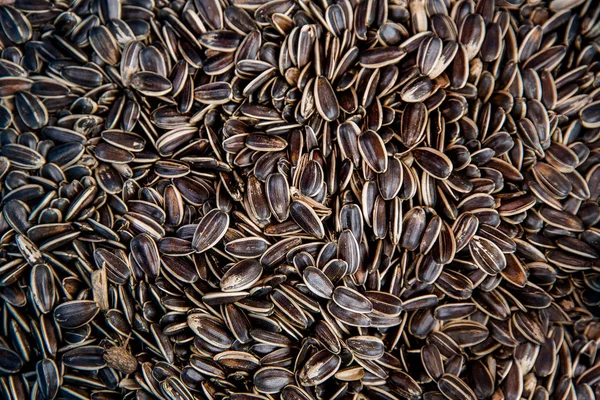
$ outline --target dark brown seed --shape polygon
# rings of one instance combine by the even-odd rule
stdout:
[[[90,371],[96,371],[106,366],[106,361],[104,358],[104,348],[100,346],[88,345],[77,347],[64,353],[62,360],[65,366],[73,368],[77,370]]]
[[[417,57],[417,61],[422,74],[426,75],[430,75],[440,60],[443,44],[441,39],[434,36],[432,36],[424,40],[421,44],[420,44]]]
[[[228,292],[232,292],[244,290],[250,288],[259,280],[262,273],[262,266],[256,260],[244,260],[231,267],[223,276],[220,283],[221,290]]]
[[[316,295],[323,298],[331,298],[333,291],[334,285],[324,272],[314,267],[310,266],[305,268],[303,272],[303,279],[308,289]]]
[[[298,200],[294,200],[290,206],[290,213],[295,222],[307,233],[317,238],[323,238],[325,233],[323,225],[316,213],[309,205],[302,201]]]
[[[131,79],[131,86],[146,96],[155,97],[165,95],[171,91],[172,85],[170,81],[159,74],[152,72],[146,71],[144,72],[139,72],[133,75]]]
[[[469,249],[475,263],[475,264],[485,272],[489,274],[494,275],[502,271],[506,266],[506,260],[499,247],[489,240],[478,236],[474,236],[469,244]]]
[[[48,122],[48,111],[43,103],[39,98],[28,92],[21,91],[16,94],[15,101],[16,108],[23,123],[33,130],[39,129],[45,126]]]
[[[23,365],[23,361],[17,353],[8,348],[4,347],[0,349],[0,355],[2,356],[0,359],[0,371],[5,374],[13,374],[19,372]]]
[[[64,328],[71,329],[83,326],[93,320],[100,310],[96,302],[91,300],[74,300],[60,304],[54,309],[54,316],[57,323]]]
[[[23,77],[3,76],[0,79],[0,97],[6,97],[13,96],[21,91],[26,91],[32,88],[33,81],[29,79]]]
[[[357,357],[362,359],[371,360],[376,360],[382,357],[385,350],[384,344],[382,340],[376,337],[370,336],[355,336],[347,339],[346,343],[348,347],[353,353]]]
[[[203,340],[212,345],[219,348],[226,349],[230,347],[234,339],[230,336],[223,323],[217,318],[208,314],[198,313],[192,313],[187,316],[187,324],[191,330]]]
[[[314,84],[314,99],[317,110],[322,117],[323,118],[328,121],[333,121],[337,119],[339,115],[339,107],[336,95],[327,78],[323,76],[318,76]]]
[[[563,46],[554,46],[539,51],[531,56],[525,63],[523,67],[526,69],[530,68],[537,71],[544,69],[551,71],[561,62],[566,53],[566,48]]]
[[[373,306],[371,302],[363,295],[357,291],[352,289],[341,286],[338,286],[333,292],[333,301],[340,307],[349,311],[356,313],[368,313],[373,310]]]
[[[232,95],[232,90],[231,85],[227,82],[217,82],[213,83],[207,84],[195,88],[194,94],[194,98],[198,101],[205,104],[222,104],[227,103],[230,99]]]
[[[399,192],[403,183],[403,173],[404,169],[400,160],[396,158],[390,158],[388,162],[388,167],[385,172],[377,175],[377,181],[380,194],[384,200],[392,200]]]
[[[32,294],[39,311],[45,314],[51,311],[55,302],[55,287],[54,278],[51,270],[47,264],[37,264],[32,268],[30,282],[31,280]]]
[[[423,101],[427,99],[433,92],[433,84],[431,80],[427,77],[418,77],[406,83],[406,84],[400,93],[402,100],[408,103],[418,103]]]
[[[389,379],[392,386],[400,395],[404,397],[409,399],[418,398],[422,396],[423,392],[420,386],[410,375],[403,371],[399,370],[392,372]]]
[[[9,40],[17,44],[23,43],[31,39],[32,35],[32,27],[30,22],[24,14],[17,8],[12,7],[12,6],[8,4],[2,8],[0,12],[0,23],[6,36],[7,36]]]
[[[372,170],[378,173],[382,173],[387,170],[388,162],[387,151],[386,153],[385,145],[379,135],[373,131],[368,130],[358,137],[359,150],[363,158],[363,159]]]
[[[444,372],[444,367],[442,361],[442,356],[436,345],[429,344],[424,346],[421,350],[421,360],[425,369],[425,370],[430,377],[435,380],[440,379]]]
[[[121,148],[116,147],[107,143],[101,143],[94,149],[96,157],[100,160],[108,163],[123,164],[128,163],[134,159],[134,155],[128,151]]]
[[[383,47],[381,48],[376,48],[367,50],[361,53],[359,60],[360,65],[366,68],[380,68],[388,65],[397,64],[400,60],[406,56],[407,52],[403,47]]]
[[[14,165],[20,168],[27,169],[40,169],[46,162],[45,158],[35,150],[23,145],[17,144],[5,144],[0,151],[0,153],[10,161]]]
[[[455,375],[449,374],[444,374],[440,379],[438,383],[438,388],[447,398],[451,400],[466,399],[471,399],[473,400],[477,398],[474,393],[468,385],[462,380]]]
[[[213,29],[223,29],[223,11],[220,4],[216,1],[211,0],[209,1],[196,1],[194,2],[203,20]]]
[[[340,357],[325,350],[321,350],[308,359],[302,368],[299,373],[298,378],[303,385],[310,386],[315,386],[325,381],[336,373],[341,363]]]
[[[199,39],[200,44],[212,50],[219,51],[227,53],[235,51],[240,42],[240,35],[234,31],[226,30],[214,30],[202,34]]]
[[[201,253],[211,248],[223,238],[229,226],[229,215],[222,211],[217,209],[213,209],[204,216],[200,221],[194,233],[192,241],[192,246],[196,252]]]
[[[449,158],[442,153],[434,149],[422,147],[413,150],[413,153],[415,160],[423,170],[432,176],[438,179],[447,179],[450,175],[452,171],[452,164]]]
[[[583,125],[587,128],[596,128],[600,127],[600,102],[595,102],[588,105],[582,109],[579,113]]]
[[[469,14],[464,20],[460,28],[459,40],[465,47],[468,59],[471,60],[477,55],[485,39],[486,33],[485,20],[478,14]]]
[[[264,239],[256,237],[249,237],[234,240],[229,242],[225,245],[224,250],[229,254],[237,258],[258,258],[267,250],[269,243]]]
[[[418,144],[422,140],[427,123],[428,112],[426,106],[422,103],[412,103],[407,105],[402,115],[401,140],[406,147],[410,148]]]
[[[266,185],[265,187],[267,200],[272,213],[279,222],[285,221],[289,217],[290,200],[289,186],[285,177],[279,173],[273,173],[267,177]]]
[[[318,162],[314,160],[310,160],[305,164],[302,172],[300,177],[299,186],[301,192],[307,196],[312,197],[318,194],[322,187],[324,182],[324,177],[323,170],[321,166]]]
[[[254,134],[247,137],[245,141],[246,146],[254,150],[261,151],[279,151],[283,150],[287,147],[288,143],[282,138],[277,136],[273,136],[259,135]]]
[[[449,324],[444,327],[443,331],[455,341],[459,345],[465,347],[475,345],[484,341],[488,337],[489,333],[487,328],[478,322],[458,321]]]
[[[565,211],[560,211],[546,206],[542,206],[540,210],[540,215],[544,221],[548,224],[568,231],[579,232],[583,231],[584,227],[582,221],[576,216],[569,213]]]
[[[57,395],[60,385],[60,378],[58,368],[55,362],[50,359],[46,358],[36,363],[36,369],[37,383],[41,394],[46,398],[53,398]]]
[[[76,85],[86,88],[93,88],[98,87],[102,85],[103,78],[101,73],[96,70],[92,68],[85,67],[81,67],[75,65],[71,66],[67,66],[62,69],[60,73],[62,77]]]

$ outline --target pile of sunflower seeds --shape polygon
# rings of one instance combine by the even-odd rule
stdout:
[[[0,398],[5,399],[151,399],[308,400],[313,399],[590,400],[600,396],[600,119],[600,6],[593,0],[0,0],[0,322]]]

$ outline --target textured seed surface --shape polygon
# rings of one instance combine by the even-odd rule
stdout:
[[[158,0],[3,0],[0,5],[0,399],[318,400],[447,399],[596,399],[600,393],[600,11],[597,0],[508,1],[504,0]]]

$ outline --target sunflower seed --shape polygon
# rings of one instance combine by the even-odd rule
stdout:
[[[0,344],[0,390],[6,398],[180,398],[283,399],[594,398],[600,380],[595,358],[598,334],[600,217],[600,174],[598,150],[598,12],[593,1],[555,0],[547,2],[441,1],[435,0],[306,2],[253,0],[168,2],[100,0],[90,3],[11,0],[0,5],[0,164],[1,202],[0,296],[3,306],[3,340]]]
[[[56,307],[54,311],[55,321],[61,326],[67,328],[77,328],[86,325],[95,318],[99,311],[97,303],[91,300],[73,300],[61,304]]]
[[[192,239],[192,246],[196,252],[201,253],[213,247],[217,242],[221,240],[227,231],[229,224],[229,215],[218,209],[214,209],[205,215],[199,222]]]

